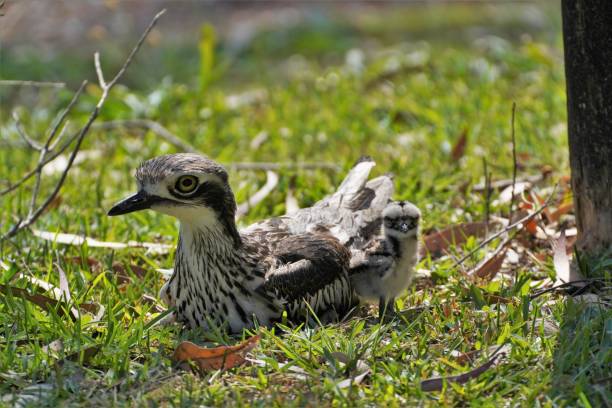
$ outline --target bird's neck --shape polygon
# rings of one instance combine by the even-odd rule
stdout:
[[[217,222],[204,224],[181,223],[179,234],[180,239],[179,246],[179,250],[185,255],[201,261],[208,259],[213,259],[217,262],[226,263],[223,261],[234,259],[242,254],[243,250],[242,241],[232,220],[233,231],[228,229],[227,225],[221,222]]]

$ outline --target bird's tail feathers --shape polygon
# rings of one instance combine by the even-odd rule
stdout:
[[[330,204],[350,208],[353,200],[361,191],[364,187],[368,179],[369,174],[371,170],[376,164],[372,158],[368,156],[364,156],[360,158],[349,172],[334,194],[330,198]]]

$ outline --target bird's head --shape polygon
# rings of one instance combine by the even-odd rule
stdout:
[[[205,157],[195,154],[182,153],[160,156],[143,162],[136,172],[136,178],[139,190],[134,194],[122,200],[113,206],[108,213],[109,217],[146,209],[150,209],[176,217],[183,223],[190,225],[198,225],[209,226],[217,222],[233,226],[232,230],[235,230],[234,220],[236,205],[233,193],[229,185],[227,172],[221,165]]]
[[[388,204],[383,211],[382,215],[385,234],[391,236],[401,239],[417,236],[420,218],[421,216],[420,210],[413,204],[407,201],[393,201]]]

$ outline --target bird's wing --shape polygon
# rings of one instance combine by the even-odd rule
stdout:
[[[376,239],[368,243],[366,247],[360,250],[353,250],[350,264],[349,275],[364,273],[372,274],[375,273],[381,273],[381,278],[384,273],[392,268],[394,260],[392,254],[381,240]]]
[[[362,247],[380,228],[382,211],[390,199],[393,193],[393,184],[391,176],[385,175],[368,181],[368,176],[375,163],[372,158],[361,158],[350,171],[336,192],[318,202],[312,207],[301,209],[292,214],[261,221],[241,231],[246,234],[269,231],[283,231],[290,234],[312,233],[322,228],[326,229],[343,244],[350,248]]]
[[[349,266],[350,252],[332,236],[320,234],[300,234],[292,236],[288,236],[272,244],[270,255],[275,260],[266,274],[264,283],[257,289],[273,294],[290,302],[315,294],[341,277],[346,276]]]

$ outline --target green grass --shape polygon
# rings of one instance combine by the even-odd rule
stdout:
[[[422,313],[409,313],[386,325],[377,324],[375,311],[365,308],[345,323],[316,328],[277,328],[261,331],[262,341],[250,357],[265,362],[200,376],[173,369],[170,357],[175,346],[185,338],[206,345],[233,344],[253,333],[231,338],[222,333],[148,325],[158,312],[142,295],[156,296],[164,280],[156,268],[172,268],[173,256],[148,254],[143,249],[113,250],[55,244],[38,239],[27,231],[0,246],[1,260],[10,266],[0,283],[35,290],[19,273],[59,285],[58,265],[66,272],[74,305],[92,301],[106,307],[100,322],[84,312],[74,321],[59,311],[46,311],[14,295],[0,297],[0,394],[5,395],[2,404],[11,406],[11,396],[39,395],[31,404],[188,406],[195,403],[204,405],[309,406],[415,405],[546,406],[604,405],[610,398],[610,309],[598,309],[585,319],[582,306],[553,293],[529,300],[529,285],[554,274],[549,256],[541,265],[527,263],[511,266],[518,279],[472,285],[450,259],[424,259],[418,267],[433,271],[434,280],[415,286],[397,302],[403,310],[426,305]],[[483,159],[487,160],[494,179],[511,177],[510,113],[513,100],[517,103],[517,140],[521,175],[538,173],[544,164],[554,169],[550,185],[568,172],[564,83],[558,26],[553,23],[530,36],[512,36],[525,27],[508,24],[508,38],[462,43],[438,37],[430,42],[410,42],[396,34],[397,23],[383,24],[365,20],[366,34],[385,39],[385,43],[367,50],[363,71],[357,73],[343,63],[343,52],[314,29],[295,32],[289,45],[265,32],[245,51],[247,70],[226,71],[202,93],[195,75],[162,82],[153,89],[119,87],[114,90],[98,120],[145,118],[154,119],[218,161],[322,161],[338,164],[342,171],[289,169],[281,170],[279,187],[240,221],[241,225],[285,212],[285,197],[292,182],[301,207],[309,206],[333,190],[358,156],[369,154],[377,160],[376,174],[394,172],[397,199],[409,199],[423,209],[425,230],[484,218],[485,198],[468,187],[483,180]],[[61,192],[61,202],[37,221],[36,229],[89,235],[99,240],[176,242],[176,221],[149,211],[112,219],[105,213],[115,201],[134,190],[133,170],[143,159],[176,150],[151,133],[91,130],[82,149],[99,151],[101,156],[76,165]],[[16,179],[38,159],[21,147],[11,121],[3,120],[0,153],[0,179]],[[442,392],[421,392],[420,381],[433,376],[459,374],[486,362],[490,348],[506,343],[509,353],[501,363],[465,385],[447,384]],[[70,99],[70,92],[42,91],[34,108],[19,108],[30,135],[42,135],[54,113]],[[27,189],[0,201],[0,224],[4,232],[26,208],[30,196]],[[239,203],[243,201],[266,180],[263,172],[232,171],[230,178]],[[345,352],[351,366],[362,360],[372,371],[360,385],[338,388],[350,371],[333,353]],[[91,84],[70,120],[74,125],[83,122],[101,90]],[[259,101],[231,107],[226,97],[256,89],[264,95]],[[466,154],[454,162],[449,152],[465,128],[469,134]],[[466,13],[447,19],[449,28],[486,22]],[[304,49],[304,59],[282,59],[273,39],[297,55],[307,43],[318,47]],[[127,268],[128,281],[114,272],[113,263],[143,266],[142,277]],[[413,18],[425,25],[415,31],[424,37],[441,21]],[[462,363],[455,354],[483,349],[472,364]],[[482,299],[490,292],[511,300],[506,304],[488,304]],[[263,131],[269,136],[257,150],[249,148],[252,140]],[[91,359],[73,354],[94,346],[99,350]],[[477,246],[475,238],[453,252],[460,255]],[[507,206],[492,206],[492,213],[507,215]],[[467,265],[472,266],[488,252],[482,249]],[[55,351],[45,346],[58,339],[64,345]],[[277,76],[256,68],[273,64]],[[15,107],[3,105],[2,118]],[[258,71],[258,75],[245,77],[239,73]],[[540,246],[534,251],[551,252]]]

